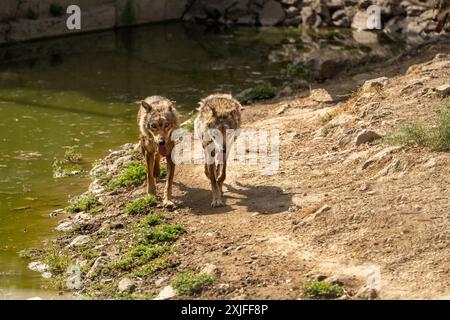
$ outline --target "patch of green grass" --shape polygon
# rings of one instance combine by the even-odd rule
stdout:
[[[313,77],[313,71],[299,64],[298,64],[291,63],[287,65],[285,72],[287,76],[294,77],[299,77],[305,79],[312,79]]]
[[[153,195],[146,195],[130,202],[127,204],[125,209],[128,215],[140,215],[145,214],[149,212],[153,206],[155,206],[158,202],[155,196]]]
[[[73,163],[77,163],[81,161],[82,159],[82,155],[80,151],[78,146],[68,146],[70,147],[66,147],[66,150],[64,156],[64,160],[67,162]]]
[[[127,252],[122,259],[118,261],[113,264],[112,268],[116,270],[129,271],[137,267],[141,266],[150,262],[157,258],[161,257],[165,254],[172,251],[174,249],[170,246],[165,245],[163,246],[152,246],[141,244]]]
[[[146,228],[142,230],[141,241],[142,243],[147,244],[169,243],[173,242],[184,232],[184,228],[180,225],[168,224],[161,224],[150,228]]]
[[[442,106],[437,112],[437,114],[433,124],[427,127],[417,124],[406,124],[401,126],[396,130],[385,138],[385,142],[396,145],[417,145],[427,147],[435,151],[450,151],[450,115],[449,100],[447,100],[447,105]]]
[[[160,167],[160,177],[165,177],[167,174],[167,166],[165,164],[161,164]]]
[[[185,272],[180,274],[176,277],[172,283],[172,286],[177,290],[178,294],[183,295],[187,295],[192,296],[201,293],[203,289],[214,282],[214,277],[208,274],[204,273],[195,275],[189,272]]]
[[[333,285],[325,281],[313,281],[303,285],[302,289],[305,295],[311,298],[337,298],[343,295],[344,291],[342,287],[338,285]]]
[[[157,225],[162,221],[164,217],[162,213],[158,212],[156,212],[146,216],[140,221],[139,225],[141,228],[145,228]]]
[[[109,189],[114,190],[125,187],[135,187],[140,185],[145,182],[146,178],[146,167],[144,163],[140,161],[134,160],[127,164],[122,170],[108,185]]]
[[[319,120],[320,124],[325,125],[327,124],[337,116],[337,112],[331,111],[332,112],[327,112],[326,114],[319,118]]]
[[[70,258],[67,256],[63,254],[55,247],[51,247],[45,251],[42,259],[44,263],[48,265],[49,269],[50,272],[54,274],[62,274],[66,272],[71,262]]]
[[[240,103],[246,104],[252,101],[270,99],[276,96],[276,89],[269,83],[264,83],[259,85],[258,85],[248,90],[245,90],[243,94],[239,95],[236,96]]]
[[[138,270],[135,273],[136,276],[141,277],[145,277],[149,276],[166,269],[170,267],[171,267],[171,265],[167,260],[166,258],[162,257],[155,259],[149,263],[143,266]]]
[[[54,2],[50,4],[49,11],[51,15],[51,16],[56,17],[61,17],[64,13],[64,7],[61,5],[55,2]]]
[[[102,210],[102,205],[93,193],[89,193],[88,195],[78,197],[72,200],[70,205],[64,209],[66,210],[66,211],[70,213],[87,212],[93,214],[97,213]]]
[[[182,124],[181,128],[189,132],[194,132],[195,126],[195,120],[197,116],[196,114],[193,114],[189,119]]]

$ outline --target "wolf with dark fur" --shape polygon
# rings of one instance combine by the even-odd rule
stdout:
[[[175,145],[171,138],[172,132],[179,127],[178,117],[175,108],[175,102],[163,97],[157,96],[151,96],[142,101],[140,107],[137,118],[138,125],[140,133],[140,145],[141,151],[145,159],[147,168],[147,192],[150,194],[156,194],[156,189],[155,178],[159,177],[160,171],[160,157],[167,157],[167,179],[165,188],[163,205],[167,207],[175,206],[171,199],[172,195],[172,187],[175,168],[175,165],[171,157],[172,150]]]
[[[207,158],[212,155],[211,161],[205,163],[205,173],[211,184],[212,192],[212,207],[219,207],[223,206],[222,195],[223,184],[226,178],[227,152],[232,142],[229,136],[227,138],[227,130],[236,130],[240,128],[242,105],[230,95],[226,94],[213,94],[202,100],[198,109],[198,115],[196,121],[197,132],[203,136],[203,147],[205,151],[205,157]],[[220,137],[220,141],[211,134],[212,131],[218,132]],[[210,150],[209,146],[213,146]]]

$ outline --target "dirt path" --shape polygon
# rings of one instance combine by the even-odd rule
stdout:
[[[202,294],[200,298],[253,299],[301,299],[300,284],[314,278],[330,277],[343,284],[350,296],[354,296],[378,268],[381,274],[380,297],[386,299],[411,298],[450,298],[450,219],[450,154],[443,152],[434,152],[416,147],[393,147],[377,141],[355,146],[355,138],[366,128],[383,135],[391,131],[400,123],[417,122],[430,123],[443,100],[433,89],[450,82],[450,57],[442,55],[431,62],[411,67],[409,73],[390,79],[388,84],[376,88],[361,90],[357,96],[347,101],[325,103],[314,101],[311,97],[286,100],[277,103],[247,107],[244,113],[244,127],[279,129],[281,134],[281,166],[278,174],[264,177],[256,167],[236,165],[229,167],[225,191],[226,206],[218,209],[210,208],[209,186],[201,166],[181,166],[176,175],[177,186],[175,196],[182,206],[172,217],[186,226],[188,233],[181,241],[182,251],[180,270],[200,270],[207,262],[216,265],[220,274],[218,283]],[[325,126],[320,120],[329,112],[334,117]],[[436,49],[430,50],[416,60],[424,60],[427,54],[435,54]],[[404,63],[391,68],[407,69]],[[322,208],[324,212],[315,213]]]

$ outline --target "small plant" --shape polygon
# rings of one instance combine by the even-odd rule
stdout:
[[[127,187],[138,186],[142,184],[146,179],[146,166],[140,161],[132,161],[125,166],[119,174],[118,176],[111,180],[108,186],[111,190],[116,190],[120,188]]]
[[[331,123],[327,123],[326,125],[322,127],[321,131],[321,135],[324,137],[325,137],[329,134],[332,129],[336,127],[337,126]]]
[[[305,79],[312,79],[313,75],[313,71],[299,64],[289,63],[291,64],[288,64],[285,71],[287,76],[294,77],[299,77]]]
[[[155,213],[149,214],[140,221],[139,226],[142,228],[146,228],[160,224],[160,223],[163,219],[164,218],[162,213],[157,212]]]
[[[50,248],[44,253],[43,262],[48,265],[49,269],[49,271],[53,273],[54,274],[61,274],[65,272],[68,268],[70,264],[70,259],[66,256],[60,253],[57,248],[53,247],[51,248]]]
[[[147,244],[170,243],[176,240],[178,236],[184,233],[184,229],[181,225],[166,224],[162,224],[154,227],[143,230],[142,235],[142,243]]]
[[[242,94],[237,96],[237,99],[242,103],[248,103],[252,101],[269,99],[275,97],[276,93],[276,91],[274,87],[269,83],[265,83],[257,86],[248,90],[245,90]]]
[[[165,164],[161,164],[163,165],[160,165],[160,176],[163,177],[167,175],[167,166]]]
[[[61,17],[64,13],[64,8],[63,6],[55,2],[50,4],[49,11],[51,15],[51,16],[56,17]]]
[[[327,124],[337,116],[337,112],[335,111],[330,111],[332,112],[328,112],[319,119],[320,124],[325,125]]]
[[[64,209],[68,212],[71,213],[86,212],[94,214],[99,212],[100,211],[102,207],[100,202],[99,201],[93,193],[90,193],[84,196],[78,197],[72,200],[70,205]]]
[[[172,284],[175,289],[177,290],[178,294],[183,295],[187,295],[192,296],[201,293],[203,289],[214,282],[214,277],[208,274],[204,273],[196,275],[189,272],[185,272],[178,275],[174,280]]]
[[[68,148],[67,146],[64,156],[64,161],[72,163],[77,163],[81,161],[82,159],[82,155],[79,151],[79,147],[77,146],[69,146]]]
[[[114,263],[113,269],[125,271],[129,271],[135,268],[151,262],[155,259],[161,257],[165,254],[172,251],[174,249],[171,247],[166,245],[162,246],[152,246],[141,244],[127,252],[122,259]]]
[[[149,212],[151,208],[157,204],[157,200],[155,196],[153,195],[146,195],[144,196],[139,198],[131,202],[126,205],[126,212],[130,215],[136,215],[145,214]]]
[[[343,295],[344,291],[342,287],[338,285],[333,285],[325,281],[313,281],[302,286],[304,294],[311,298],[337,298]]]
[[[428,147],[435,151],[450,151],[450,109],[448,106],[450,100],[447,100],[447,106],[442,106],[437,112],[437,116],[432,126],[426,127],[416,124],[408,124],[400,126],[396,131],[386,137],[385,141],[390,144],[399,145],[416,145]]]

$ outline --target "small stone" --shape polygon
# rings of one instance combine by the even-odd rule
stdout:
[[[176,296],[176,292],[172,286],[167,286],[163,288],[159,293],[153,300],[167,300],[172,298]]]
[[[372,300],[377,299],[379,295],[377,290],[373,288],[370,288],[366,286],[360,288],[355,296],[355,298],[363,300]]]
[[[436,160],[435,158],[431,158],[423,165],[427,168],[432,168],[436,166]]]
[[[439,96],[443,97],[443,98],[448,96],[449,94],[450,96],[450,84],[445,84],[436,88],[436,91]]]
[[[42,277],[46,278],[47,279],[51,278],[52,277],[52,273],[50,272],[44,272],[43,274],[42,272]]]
[[[87,278],[91,278],[95,276],[99,270],[103,268],[106,264],[108,260],[105,256],[101,256],[97,258],[89,271],[86,276]]]
[[[328,205],[325,205],[323,206],[313,214],[316,216],[319,215],[328,211],[331,210],[332,207]]]
[[[201,273],[205,273],[209,275],[213,275],[217,274],[217,266],[213,264],[208,263],[202,268]]]
[[[365,130],[356,136],[355,146],[358,146],[364,144],[369,143],[373,141],[381,138],[381,136],[377,133],[373,131],[369,130]]]
[[[86,244],[90,241],[90,236],[85,235],[82,235],[78,236],[74,239],[72,241],[69,245],[71,247],[75,247],[80,246]]]
[[[385,77],[382,77],[374,79],[368,80],[364,83],[364,84],[362,88],[365,91],[374,88],[378,88],[378,89],[382,88],[390,82],[389,78]]]
[[[67,221],[60,224],[55,228],[56,231],[63,232],[67,232],[72,230],[73,228],[73,224],[75,224],[71,221]]]
[[[62,209],[59,209],[55,210],[51,212],[50,212],[49,216],[51,217],[55,217],[63,213],[65,211]]]
[[[332,102],[334,101],[333,97],[329,94],[327,90],[321,88],[319,89],[315,89],[311,91],[310,97],[313,101],[327,103]]]
[[[124,278],[119,282],[118,287],[119,292],[123,293],[124,292],[133,292],[136,288],[136,283],[132,280],[128,278]]]
[[[48,271],[49,267],[48,265],[40,261],[36,261],[28,264],[28,267],[30,270],[38,272],[43,273]]]
[[[155,286],[159,287],[165,282],[169,280],[169,277],[168,276],[164,276],[162,277],[161,277],[155,280]]]

